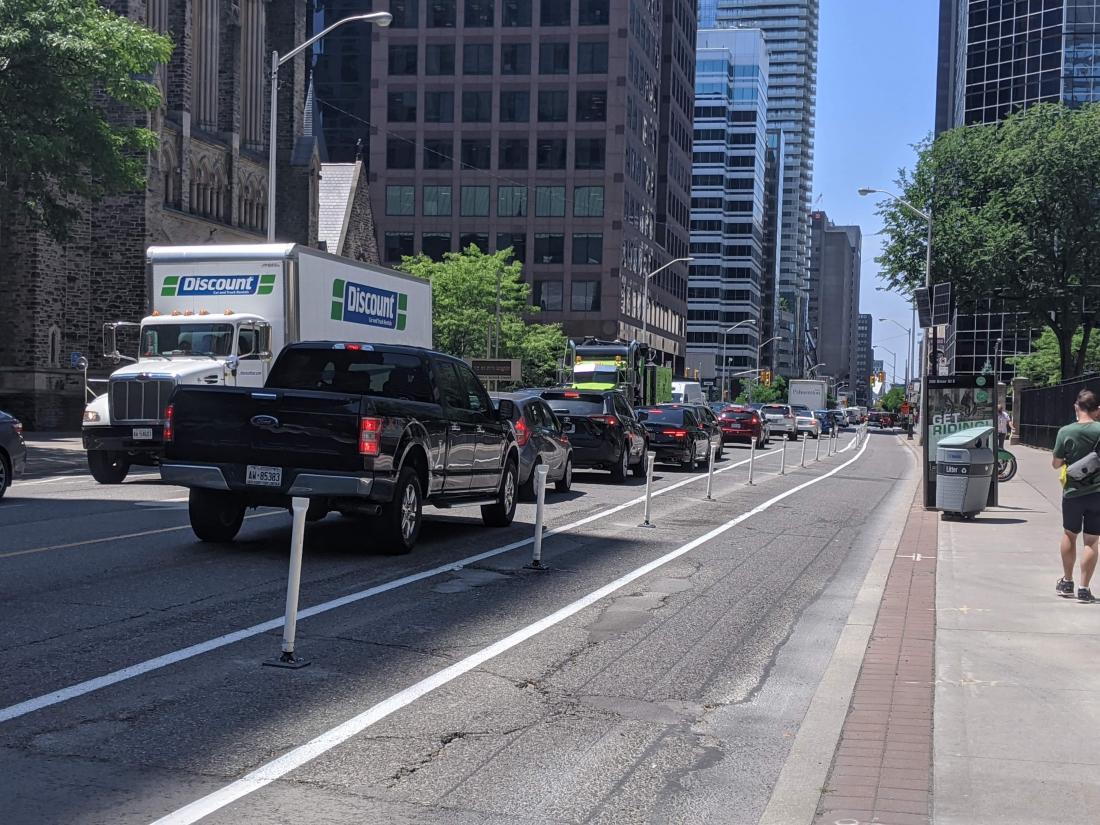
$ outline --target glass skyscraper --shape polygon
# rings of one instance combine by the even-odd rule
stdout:
[[[757,367],[758,348],[762,338],[762,270],[765,257],[765,177],[767,154],[768,61],[763,35],[758,29],[699,30],[696,47],[694,132],[691,213],[691,264],[689,275],[687,343],[690,362],[702,363],[702,377],[716,378],[718,387],[729,388],[734,375]],[[731,326],[749,320],[757,322],[728,331]]]
[[[1064,102],[1071,105],[1100,100],[1100,0],[941,0],[936,133],[965,124],[996,122],[1013,111],[1037,102]]]
[[[809,365],[806,361],[812,346],[808,321],[808,272],[810,248],[810,219],[816,98],[819,17],[819,0],[715,0],[715,24],[719,27],[757,28],[763,31],[769,58],[768,129],[782,131],[784,149],[778,271],[776,279],[776,326],[763,331],[772,334],[792,330],[794,340],[780,342],[772,355],[776,372],[788,376],[800,376]],[[705,21],[707,14],[701,8],[700,19]]]

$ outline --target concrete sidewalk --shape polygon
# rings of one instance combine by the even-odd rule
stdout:
[[[1055,596],[1054,586],[1061,573],[1058,545],[1061,528],[1058,474],[1050,468],[1050,453],[1021,446],[1011,447],[1020,464],[1016,478],[1000,487],[1000,507],[987,511],[972,522],[941,522],[939,531],[936,610],[933,821],[938,825],[1001,825],[1100,821],[1100,603],[1090,605]]]

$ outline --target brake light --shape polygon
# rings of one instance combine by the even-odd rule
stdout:
[[[685,438],[687,435],[687,431],[680,429],[666,429],[662,430],[662,434],[667,435],[678,438]]]
[[[590,416],[590,420],[602,423],[608,426],[616,427],[620,423],[617,417],[613,415],[595,415]]]
[[[380,451],[380,435],[382,428],[382,419],[375,417],[361,417],[359,432],[359,453],[366,456],[378,456]]]
[[[360,344],[352,343],[345,344],[345,349],[349,351],[360,351],[362,348]]]
[[[165,410],[165,419],[163,433],[163,438],[166,443],[170,443],[174,441],[174,404],[168,404]]]
[[[751,418],[751,423],[753,424],[757,424],[761,423],[760,420],[757,415],[754,414]]]
[[[563,394],[565,398],[569,398],[573,399],[580,398],[580,394],[576,392],[568,392],[568,391]]]
[[[519,418],[514,424],[518,446],[522,447],[527,443],[530,437],[530,429],[522,418]]]

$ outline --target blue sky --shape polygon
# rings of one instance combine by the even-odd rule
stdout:
[[[875,199],[860,197],[855,190],[862,186],[893,190],[898,168],[911,168],[916,158],[912,145],[932,131],[934,121],[938,10],[937,0],[822,0],[820,10],[818,86],[813,189],[814,209],[824,209],[835,224],[860,224],[863,234],[860,306],[874,316],[874,341],[896,352],[899,381],[904,376],[905,333],[892,324],[878,322],[879,317],[891,318],[910,327],[910,304],[894,294],[879,291],[877,256],[881,245]],[[890,371],[890,355],[878,349],[875,358],[884,358]]]

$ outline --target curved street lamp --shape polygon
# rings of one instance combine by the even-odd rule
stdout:
[[[388,27],[392,21],[392,16],[389,12],[380,11],[349,16],[339,20],[297,46],[281,58],[277,50],[272,52],[270,78],[270,110],[269,143],[267,235],[268,243],[275,241],[275,219],[276,207],[275,203],[276,183],[276,140],[278,75],[280,66],[292,59],[337,28],[352,22],[361,22],[372,23],[383,28]]]
[[[728,366],[726,353],[727,349],[728,337],[729,332],[741,326],[752,324],[756,325],[756,319],[746,319],[731,326],[726,329],[723,334],[722,364],[724,396],[730,391],[729,378],[734,377],[727,374]]]

